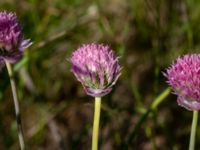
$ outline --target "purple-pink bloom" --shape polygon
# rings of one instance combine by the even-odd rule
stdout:
[[[5,60],[11,63],[17,61],[22,57],[24,49],[28,48],[32,43],[31,43],[29,39],[25,40],[24,39],[22,32],[22,28],[18,21],[17,17],[15,13],[3,11],[4,12],[0,12],[0,61]]]
[[[118,57],[115,56],[111,48],[108,46],[100,44],[85,44],[87,45],[83,45],[74,52],[73,53],[70,62],[72,66],[71,70],[76,77],[82,84],[87,94],[94,97],[101,97],[111,92],[113,86],[116,82],[120,75],[120,71],[121,69],[119,65]]]
[[[191,55],[186,55],[182,57],[179,57],[174,64],[173,63],[169,69],[168,67],[166,74],[164,75],[168,78],[168,82],[174,91],[174,93],[178,96],[177,103],[182,106],[189,110],[200,110],[200,54],[189,54]]]

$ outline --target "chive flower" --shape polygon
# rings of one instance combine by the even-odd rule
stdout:
[[[180,57],[176,60],[174,64],[171,65],[171,67],[169,67],[164,75],[168,78],[168,82],[169,84],[172,88],[174,92],[178,97],[177,101],[180,106],[184,107],[189,110],[200,110],[200,54],[189,54],[182,57]]]
[[[121,69],[119,65],[118,57],[115,56],[112,49],[109,46],[101,44],[96,44],[92,43],[94,44],[87,44],[83,45],[74,52],[71,57],[70,62],[72,66],[71,70],[76,77],[78,81],[82,84],[87,94],[94,97],[101,97],[111,92],[113,86],[119,78]]]
[[[0,60],[8,61],[8,62],[12,63],[17,61],[22,57],[24,49],[28,48],[32,43],[31,43],[29,39],[25,40],[24,39],[22,32],[22,28],[19,22],[15,13],[3,11],[4,12],[0,12]]]

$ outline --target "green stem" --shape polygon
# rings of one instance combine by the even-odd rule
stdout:
[[[20,109],[18,101],[17,91],[15,82],[13,74],[13,70],[11,64],[9,62],[5,61],[9,76],[10,80],[10,82],[12,90],[13,97],[15,110],[16,116],[17,125],[18,129],[18,135],[20,144],[21,150],[24,150],[25,148],[25,144],[24,139],[22,126],[21,122]]]
[[[189,150],[194,150],[195,146],[195,142],[196,130],[198,119],[198,111],[193,111],[193,117],[191,129],[190,139]]]
[[[137,134],[137,133],[144,122],[152,111],[154,111],[163,100],[169,95],[171,91],[170,88],[165,89],[156,99],[155,99],[151,105],[141,117],[135,126],[135,127],[132,132],[131,131],[129,138],[128,136],[127,145],[128,145],[133,141]]]
[[[99,124],[100,119],[101,103],[101,97],[95,97],[95,109],[94,107],[95,111],[94,113],[93,128],[92,143],[92,150],[98,150],[98,140]]]

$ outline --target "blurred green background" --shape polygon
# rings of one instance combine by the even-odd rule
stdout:
[[[100,43],[109,44],[120,58],[120,63],[123,68],[121,77],[111,93],[103,98],[103,102],[100,126],[100,139],[99,144],[101,150],[121,150],[125,149],[136,150],[184,150],[188,148],[192,113],[177,105],[175,95],[171,94],[164,99],[145,117],[145,113],[158,95],[165,91],[168,86],[162,72],[179,56],[188,53],[197,53],[200,48],[200,0],[99,0],[97,1],[87,0],[0,0],[0,11],[4,10],[16,12],[24,28],[24,32],[25,38],[30,38],[34,43],[25,53],[24,58],[14,66],[22,114],[22,120],[28,149],[33,150],[89,150],[91,146],[91,140],[93,113],[93,98],[86,95],[81,86],[70,71],[70,65],[67,60],[75,49],[84,43],[89,43],[93,42]],[[8,149],[15,150],[19,149],[16,123],[12,95],[6,68],[0,72],[0,150]],[[196,148],[200,147],[200,127],[197,130],[197,139]],[[142,120],[142,123],[138,125],[138,120]]]

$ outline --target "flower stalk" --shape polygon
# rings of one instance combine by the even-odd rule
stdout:
[[[190,140],[189,146],[189,150],[194,150],[195,148],[195,141],[196,131],[198,119],[198,111],[193,111],[193,117],[191,129]]]
[[[101,104],[101,97],[95,97],[95,102],[94,115],[93,124],[93,128],[92,143],[92,150],[98,150],[98,143],[99,127],[100,118]]]
[[[119,57],[116,57],[112,49],[107,45],[91,43],[92,44],[85,44],[80,47],[74,52],[69,60],[72,66],[71,70],[77,79],[82,85],[87,95],[89,95],[96,98],[95,99],[94,116],[93,125],[92,146],[92,150],[98,150],[98,137],[100,117],[101,103],[101,97],[105,96],[111,92],[113,87],[116,83],[121,73],[121,68],[119,64]]]
[[[25,150],[25,145],[23,131],[22,125],[21,121],[20,110],[18,99],[16,85],[14,78],[13,70],[11,64],[9,62],[5,61],[9,76],[10,80],[10,81],[12,92],[14,103],[15,110],[16,116],[17,126],[18,130],[18,134],[20,146],[21,150]]]

